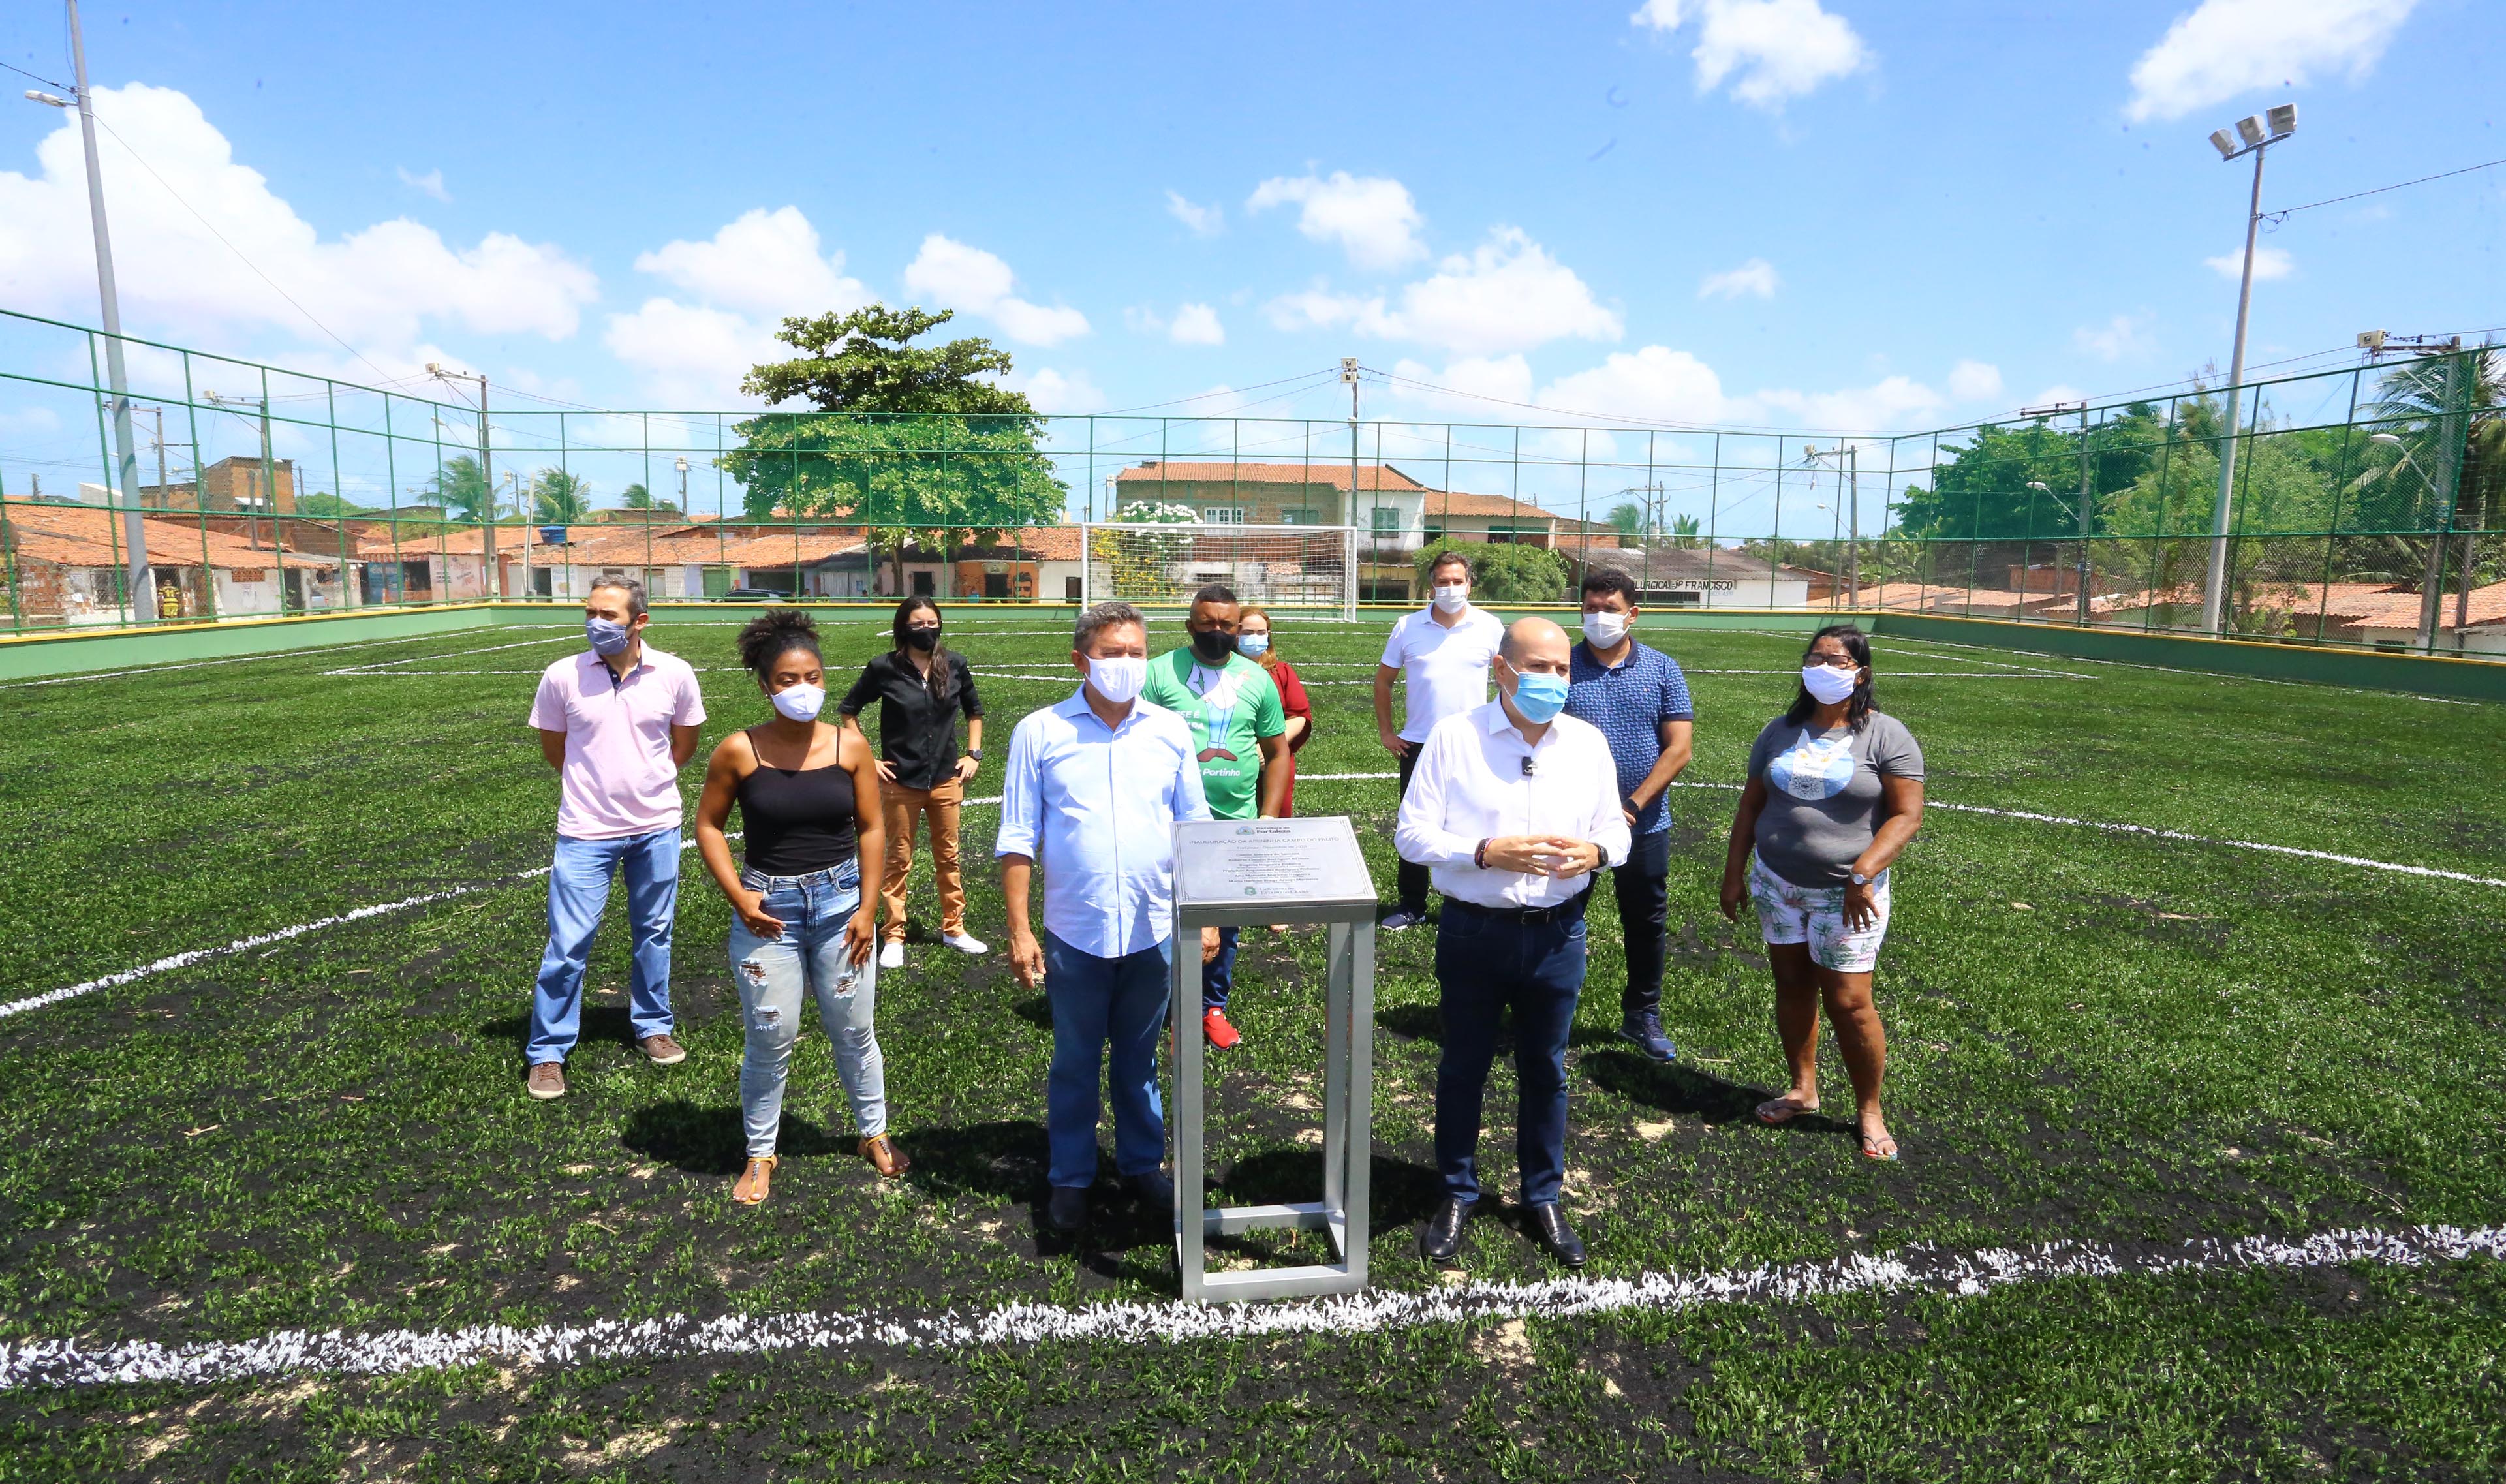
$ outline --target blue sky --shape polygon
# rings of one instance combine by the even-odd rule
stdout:
[[[1163,404],[1273,416],[1344,416],[1337,383],[1271,384],[1360,356],[1370,416],[1898,430],[1959,423],[2044,399],[2169,383],[2228,358],[2238,250],[2247,173],[2215,159],[2206,132],[2285,98],[2304,110],[2299,137],[2272,155],[2265,205],[2292,205],[2497,159],[2506,11],[2482,0],[2107,0],[2078,5],[1780,0],[1623,0],[1595,6],[918,7],[455,6],[132,5],[87,12],[125,310],[131,331],[376,382],[439,359],[486,371],[499,386],[594,406],[727,407],[775,317],[879,299],[947,307],[1017,354],[1019,380],[1049,410],[1097,412]],[[2474,331],[2505,323],[2506,168],[2297,214],[2268,235],[2251,360],[2338,351],[2360,329]],[[95,308],[75,136],[61,112],[13,100],[0,114],[0,306],[91,323]],[[68,73],[57,7],[29,2],[0,17],[0,60],[52,79]]]

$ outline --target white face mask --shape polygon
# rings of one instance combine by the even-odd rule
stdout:
[[[1582,619],[1583,633],[1593,646],[1604,649],[1614,647],[1627,633],[1628,617],[1610,610],[1585,613]]]
[[[1834,705],[1844,701],[1852,695],[1858,683],[1859,668],[1841,669],[1821,664],[1811,664],[1802,670],[1803,686],[1814,700],[1824,705]]]
[[[1117,706],[1129,703],[1138,697],[1145,684],[1147,662],[1144,657],[1125,657],[1088,658],[1088,682],[1103,699]]]
[[[1432,601],[1436,609],[1449,614],[1459,612],[1467,606],[1469,591],[1468,584],[1439,584],[1432,589]]]
[[[770,695],[771,704],[780,714],[796,722],[813,722],[821,710],[826,694],[823,687],[805,683],[793,685]]]

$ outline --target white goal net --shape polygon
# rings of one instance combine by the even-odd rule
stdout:
[[[1146,604],[1183,604],[1203,585],[1220,582],[1233,589],[1241,602],[1285,608],[1327,608],[1355,619],[1358,531],[1352,526],[1100,523],[1082,525],[1086,602],[1116,600]]]

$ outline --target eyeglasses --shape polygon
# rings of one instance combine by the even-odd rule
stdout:
[[[1860,663],[1848,655],[1838,656],[1813,653],[1806,657],[1808,663],[1832,668],[1851,670],[1860,669]]]

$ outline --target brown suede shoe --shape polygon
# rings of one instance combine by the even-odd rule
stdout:
[[[535,1063],[529,1068],[526,1082],[526,1092],[533,1100],[548,1101],[563,1098],[566,1092],[562,1064],[557,1062]]]
[[[895,1178],[907,1172],[911,1165],[910,1160],[883,1133],[861,1140],[857,1151],[869,1161],[882,1177]]]
[[[644,1038],[637,1044],[655,1066],[669,1066],[684,1062],[687,1054],[684,1048],[669,1034],[663,1033]]]

